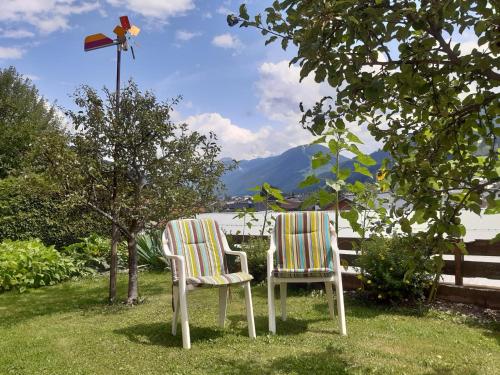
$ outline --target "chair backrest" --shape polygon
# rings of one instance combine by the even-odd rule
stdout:
[[[279,214],[276,218],[274,230],[274,242],[276,246],[276,265],[277,269],[298,271],[323,270],[328,269],[333,270],[334,260],[334,254],[331,247],[330,220],[327,213],[310,211],[311,212],[295,212]]]
[[[223,234],[220,229],[218,223],[212,219],[182,219],[168,222],[165,231],[169,246],[173,254],[185,256],[186,272],[187,277],[211,276],[225,274],[225,268],[223,244]],[[172,267],[172,272],[174,280],[178,279],[178,266],[176,263],[176,267]]]

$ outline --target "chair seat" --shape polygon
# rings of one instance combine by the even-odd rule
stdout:
[[[334,274],[334,270],[327,268],[316,268],[312,269],[273,269],[273,276],[279,278],[305,278],[312,277],[310,278],[317,277],[332,277]]]
[[[243,272],[239,272],[235,273],[231,273],[219,275],[207,276],[191,277],[187,277],[186,282],[188,285],[203,286],[218,286],[236,284],[247,282],[253,280],[253,276],[247,273]]]

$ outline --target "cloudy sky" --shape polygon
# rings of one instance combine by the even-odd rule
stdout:
[[[236,13],[240,0],[215,1],[186,0],[1,0],[0,23],[0,69],[12,65],[21,73],[32,79],[44,97],[65,108],[72,108],[71,95],[79,84],[88,84],[97,88],[115,86],[115,48],[106,48],[84,53],[83,42],[85,36],[101,32],[113,38],[113,31],[120,15],[128,15],[132,23],[142,28],[135,47],[136,58],[135,62],[128,51],[122,59],[122,82],[133,76],[141,88],[153,90],[163,101],[182,94],[184,100],[177,108],[175,119],[187,122],[192,128],[202,132],[215,131],[223,148],[222,156],[244,159],[277,154],[291,147],[308,143],[312,137],[297,124],[300,117],[298,105],[301,101],[308,104],[331,92],[328,87],[316,84],[311,77],[299,84],[299,68],[287,65],[293,51],[284,52],[277,44],[264,47],[264,38],[254,29],[229,28],[225,20],[227,13]],[[272,1],[248,1],[250,13],[261,11]],[[356,131],[366,142],[365,151],[373,151],[378,147],[362,129]]]

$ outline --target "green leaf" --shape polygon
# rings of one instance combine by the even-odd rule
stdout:
[[[401,218],[399,221],[401,228],[402,231],[409,234],[413,231],[412,230],[409,220],[406,218]]]
[[[301,181],[299,185],[299,188],[304,189],[302,188],[308,187],[312,185],[316,184],[321,181],[314,175],[308,175],[305,180]]]
[[[360,165],[361,164],[355,163],[354,164],[354,172],[362,174],[371,178],[373,178],[373,176],[371,172],[365,167]]]
[[[355,161],[356,160],[360,163],[367,166],[371,166],[376,165],[376,162],[371,156],[363,154],[359,154],[355,157]]]
[[[246,4],[241,4],[239,8],[239,13],[241,18],[246,19],[244,20],[248,21],[250,17],[249,16],[246,6]]]
[[[321,152],[317,152],[319,153],[314,154],[311,161],[312,167],[314,169],[316,169],[326,164],[328,164],[331,158],[332,157],[328,154],[325,154]]]
[[[363,144],[363,143],[356,135],[351,132],[348,132],[346,136],[346,138],[350,141],[354,143]]]

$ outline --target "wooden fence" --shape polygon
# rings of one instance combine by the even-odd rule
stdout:
[[[496,262],[480,261],[473,261],[465,258],[458,248],[456,249],[453,260],[445,260],[443,275],[454,275],[454,283],[440,283],[438,291],[438,297],[442,299],[457,302],[475,304],[487,308],[500,309],[500,288],[468,285],[464,286],[463,281],[464,278],[484,278],[496,280],[500,280],[500,263]],[[500,262],[500,243],[493,244],[488,240],[477,240],[473,242],[466,243],[467,255],[496,257],[494,258]],[[344,273],[343,280],[345,289],[356,289],[360,287],[361,283],[354,273]],[[346,238],[339,238],[338,242],[340,250],[353,250],[353,245],[359,242],[359,238]],[[353,253],[347,254],[341,253],[340,257],[348,262],[349,265],[354,265],[357,255]],[[242,237],[238,235],[232,235],[233,239],[235,243],[241,243]]]

